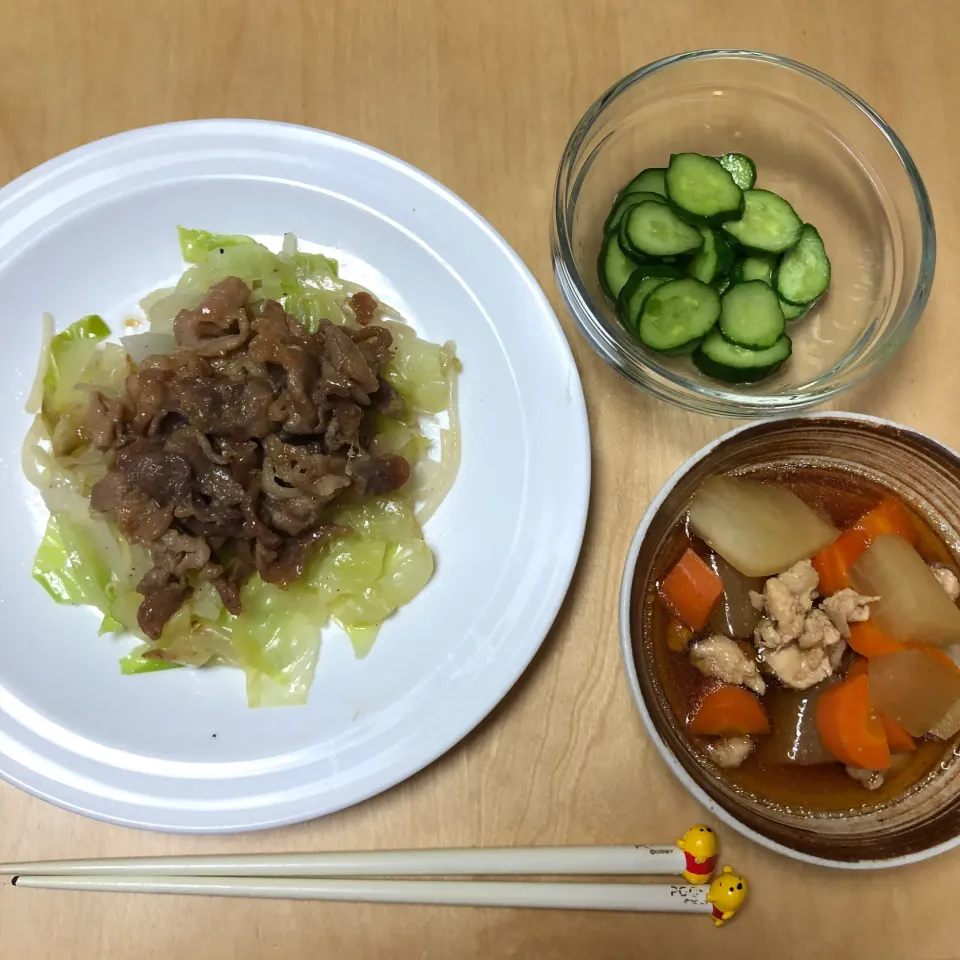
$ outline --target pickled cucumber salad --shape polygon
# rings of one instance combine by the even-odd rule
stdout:
[[[250,706],[305,703],[315,672],[322,626],[332,620],[347,632],[358,657],[367,655],[383,622],[422,590],[434,574],[434,558],[421,530],[456,480],[460,458],[456,347],[423,341],[395,310],[339,275],[337,263],[322,254],[301,252],[290,234],[277,254],[247,236],[229,236],[179,228],[180,247],[188,267],[174,288],[155,291],[142,301],[143,331],[110,339],[112,331],[99,316],[85,316],[56,333],[52,316],[44,315],[42,355],[26,409],[36,415],[23,445],[23,470],[51,513],[34,561],[33,577],[57,603],[95,607],[101,615],[100,634],[133,634],[140,643],[119,661],[124,674],[223,663],[244,670]]]
[[[813,224],[804,223],[787,200],[768,190],[757,188],[757,167],[750,158],[733,152],[718,158],[685,152],[671,156],[667,168],[647,168],[621,189],[605,222],[598,266],[600,286],[616,306],[620,321],[646,348],[667,356],[689,355],[700,372],[727,383],[749,383],[776,373],[793,353],[788,326],[804,317],[829,288],[831,267],[822,239]]]

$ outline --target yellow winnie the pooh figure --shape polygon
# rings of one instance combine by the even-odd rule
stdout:
[[[712,906],[712,913],[715,925],[719,926],[735,915],[747,894],[747,883],[745,878],[733,872],[730,866],[724,866],[722,872],[711,884],[706,899]]]
[[[686,867],[682,875],[689,883],[700,884],[709,882],[715,867],[717,855],[717,842],[716,835],[710,827],[700,824],[689,829],[677,842],[677,846],[684,852]]]

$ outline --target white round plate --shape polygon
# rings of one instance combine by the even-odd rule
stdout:
[[[321,816],[379,793],[424,767],[466,735],[506,694],[539,648],[565,595],[579,553],[588,503],[590,455],[586,414],[579,378],[566,340],[548,302],[527,269],[501,237],[461,200],[424,174],[368,146],[315,130],[257,121],[197,121],[138,130],[84,146],[32,171],[0,191],[0,329],[8,372],[0,381],[0,494],[4,526],[0,565],[0,776],[42,798],[84,814],[133,826],[171,831],[218,832],[263,828]],[[177,224],[279,240],[287,230],[339,257],[343,276],[365,283],[400,310],[432,341],[455,340],[461,360],[462,467],[453,491],[424,531],[437,556],[437,572],[425,591],[387,623],[369,656],[357,661],[344,635],[327,630],[307,706],[249,710],[241,671],[219,668],[121,677],[117,661],[134,642],[99,636],[92,612],[54,604],[29,574],[45,518],[40,501],[19,470],[19,448],[30,419],[22,411],[39,352],[41,312],[50,310],[61,327],[88,313],[101,313],[113,327],[134,312],[138,298],[181,273]]]

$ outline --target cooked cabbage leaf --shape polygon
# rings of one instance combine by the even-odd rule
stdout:
[[[193,264],[182,276],[173,290],[145,298],[141,304],[155,333],[171,330],[173,320],[181,309],[191,309],[197,305],[210,286],[230,276],[240,277],[252,290],[252,299],[276,299],[310,331],[315,331],[323,318],[339,323],[347,322],[345,303],[352,290],[339,279],[337,262],[322,255],[297,252],[295,241],[288,252],[275,253],[249,237],[223,235],[179,227],[180,243],[186,260]]]
[[[394,359],[383,372],[404,399],[407,410],[397,418],[371,413],[374,454],[399,453],[415,468],[408,492],[332,508],[330,520],[353,531],[320,549],[300,579],[285,591],[254,576],[242,588],[243,614],[230,616],[211,583],[195,583],[192,595],[169,621],[156,643],[144,642],[119,661],[123,674],[139,674],[185,665],[230,664],[245,671],[250,706],[301,704],[307,699],[319,656],[321,627],[332,619],[347,632],[358,658],[368,654],[384,621],[425,587],[434,572],[434,557],[424,539],[411,496],[425,497],[431,512],[450,486],[460,460],[455,377],[459,367],[451,345],[440,346],[421,339],[403,322],[385,319],[396,344]],[[254,299],[276,299],[309,330],[316,331],[322,320],[355,324],[348,297],[361,288],[340,279],[336,260],[299,251],[294,237],[288,234],[278,254],[249,237],[182,228],[177,230],[184,259],[190,265],[173,289],[157,291],[141,301],[151,331],[118,344],[107,342],[110,330],[99,316],[86,316],[50,339],[41,358],[42,408],[24,444],[24,472],[40,489],[52,515],[34,561],[33,576],[58,603],[93,606],[103,614],[99,633],[127,631],[145,642],[136,618],[142,596],[135,588],[150,565],[148,550],[121,537],[111,519],[89,510],[89,488],[106,470],[102,455],[90,446],[84,423],[90,386],[119,393],[133,367],[127,348],[141,357],[172,341],[172,320],[181,309],[195,307],[212,284],[229,276],[238,276],[251,287]],[[449,412],[450,426],[440,428],[441,464],[429,458],[432,442],[422,433],[421,416]]]
[[[143,654],[150,650],[150,645],[145,643],[137,647],[120,660],[121,674],[126,675],[132,675],[148,673],[178,668],[183,665],[153,657],[149,658],[144,658]]]
[[[89,604],[107,614],[110,606],[105,590],[111,578],[111,573],[87,535],[64,515],[51,514],[44,535],[34,561],[32,575],[57,602],[68,604]]]
[[[193,264],[203,263],[214,250],[223,248],[256,243],[252,238],[242,235],[229,235],[213,233],[199,229],[190,229],[178,226],[178,237],[182,256],[185,262]]]
[[[59,417],[68,407],[77,385],[82,382],[82,372],[93,356],[98,345],[110,335],[110,330],[102,318],[96,315],[90,315],[73,323],[63,331],[53,337],[48,348],[46,370],[44,377],[43,406],[44,412],[53,417]]]

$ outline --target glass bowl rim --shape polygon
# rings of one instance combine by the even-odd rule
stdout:
[[[741,434],[769,422],[783,424],[791,419],[856,421],[889,428],[918,437],[942,450],[954,459],[960,459],[960,452],[924,432],[887,419],[853,412],[832,411],[798,414],[788,417],[772,417],[739,425],[706,444],[681,464],[664,483],[645,511],[631,542],[624,566],[618,606],[618,625],[621,653],[631,694],[647,734],[670,771],[694,799],[725,824],[743,836],[770,850],[802,862],[838,869],[861,870],[886,869],[923,861],[960,846],[960,835],[920,850],[890,858],[854,861],[838,860],[813,855],[782,844],[749,827],[707,794],[684,768],[661,737],[641,689],[634,652],[631,628],[631,604],[636,567],[640,551],[654,516],[677,483],[698,463],[711,454],[715,448]]]
[[[595,351],[621,375],[663,400],[693,412],[741,418],[793,413],[822,403],[860,383],[882,369],[906,342],[921,318],[933,285],[936,257],[936,234],[933,212],[925,184],[914,161],[897,134],[869,104],[842,83],[801,62],[768,52],[731,48],[692,50],[662,58],[635,70],[611,86],[585,112],[568,139],[557,172],[554,189],[554,214],[551,226],[551,257],[560,294],[576,325]],[[893,320],[883,354],[861,357],[852,365],[854,374],[836,383],[830,376],[852,368],[845,358],[823,374],[824,384],[811,392],[755,396],[695,382],[664,367],[624,357],[616,342],[597,319],[602,309],[587,290],[574,260],[567,211],[576,205],[576,195],[567,203],[571,172],[583,145],[601,114],[618,98],[644,79],[672,66],[688,62],[726,59],[760,62],[792,71],[828,87],[869,119],[895,153],[911,185],[920,225],[921,241],[918,276],[907,305]]]

